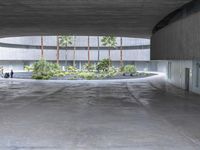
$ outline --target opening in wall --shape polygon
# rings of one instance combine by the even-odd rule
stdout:
[[[172,62],[168,62],[168,79],[171,79],[171,75],[172,71],[171,73],[172,66]]]
[[[199,88],[200,86],[200,63],[197,63],[196,68],[196,87]]]
[[[190,68],[185,68],[185,90],[188,91],[190,90]]]

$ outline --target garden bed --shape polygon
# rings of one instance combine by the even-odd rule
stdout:
[[[142,78],[149,77],[154,75],[156,74],[150,73],[136,73],[138,74],[133,74],[131,77],[128,73],[127,75],[119,74],[112,76],[108,77],[96,78],[87,79],[79,77],[78,76],[74,74],[68,75],[61,77],[53,77],[48,80],[108,80],[123,79],[133,79]],[[32,73],[30,72],[22,72],[24,73],[19,72],[17,73],[15,73],[14,78],[19,79],[31,79],[32,77]]]
[[[86,64],[84,65],[84,69],[80,70],[73,66],[66,66],[65,71],[61,70],[60,64],[56,64],[48,62],[47,61],[42,59],[37,62],[32,65],[34,66],[28,66],[26,67],[27,71],[32,71],[32,73],[28,73],[32,76],[27,76],[23,74],[22,73],[23,77],[20,77],[19,75],[18,78],[22,78],[24,77],[29,78],[40,80],[101,80],[122,79],[129,79],[142,78],[150,76],[154,75],[153,74],[141,72],[137,72],[137,68],[133,65],[128,65],[122,66],[117,68],[117,67],[112,66],[111,60],[107,59],[104,59],[99,62],[95,64],[90,64],[92,63]],[[16,77],[18,76],[16,75],[14,76]]]

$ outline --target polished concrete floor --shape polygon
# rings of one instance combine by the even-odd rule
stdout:
[[[165,83],[161,76],[155,76],[142,80],[106,81],[67,81],[69,82],[39,81],[5,80],[0,80],[0,150],[200,150],[200,96],[193,94],[188,94],[183,91]]]

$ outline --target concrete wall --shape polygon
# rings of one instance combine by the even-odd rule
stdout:
[[[29,61],[35,60],[39,60],[41,56],[40,55],[41,51],[38,49],[29,49],[13,48],[9,48],[1,47],[0,50],[0,60],[22,60],[26,61],[31,60]],[[145,49],[141,50],[142,49],[138,49],[134,50],[124,50],[123,53],[123,60],[126,61],[149,61],[150,59],[150,51],[149,49]],[[88,60],[88,51],[86,50],[77,50],[75,54],[75,59],[78,61],[84,61]],[[67,57],[67,60],[73,60],[73,56],[74,56],[73,50],[68,50],[66,55],[66,51],[65,50],[61,50],[60,53],[60,60],[65,60]],[[44,56],[46,60],[52,60],[50,61],[56,60],[56,50],[44,50]],[[114,61],[119,61],[120,59],[120,50],[111,50],[111,59]],[[98,59],[98,51],[96,50],[91,50],[90,53],[90,59],[93,61],[97,61]],[[108,58],[108,50],[101,50],[100,53],[100,59]]]
[[[200,94],[200,64],[199,66],[200,62],[199,60],[194,60],[193,63],[192,68],[193,66],[193,73],[192,71],[193,76],[192,83],[193,81],[193,85],[192,88],[193,86],[192,90],[193,92],[198,93]],[[198,64],[198,68],[197,66]]]
[[[200,68],[199,70],[199,74],[197,74],[197,69],[196,66],[198,62],[200,65],[200,61],[194,60],[169,60],[167,61],[156,61],[157,63],[157,68],[159,72],[162,72],[167,74],[167,80],[172,84],[177,87],[184,89],[186,88],[185,81],[185,69],[188,68],[190,69],[190,89],[188,89],[192,92],[200,94]],[[199,85],[197,88],[197,75],[199,76]],[[169,65],[171,62],[171,71],[169,71]]]
[[[0,66],[3,66],[4,70],[4,72],[10,72],[11,69],[22,71],[20,70],[24,70],[24,62],[22,61],[5,61],[7,60],[4,61],[0,60]]]
[[[170,82],[178,87],[183,88],[181,89],[185,89],[185,70],[186,68],[190,68],[190,90],[192,91],[193,84],[192,79],[192,61],[188,60],[189,61],[168,61],[171,62],[171,78],[169,80]]]
[[[157,63],[157,70],[158,72],[167,73],[167,71],[168,61],[156,61]]]
[[[168,76],[168,81],[174,85],[183,89],[187,88],[185,82],[186,80],[186,68],[190,68],[190,91],[200,94],[200,86],[197,86],[197,82],[199,82],[198,77],[200,81],[200,69],[198,70],[197,64],[199,63],[200,57],[200,1],[194,1],[189,4],[183,7],[164,18],[161,22],[156,25],[153,31],[153,34],[151,38],[151,59],[158,61],[157,67],[158,71],[166,73]],[[199,75],[198,73],[199,70]]]
[[[29,61],[36,60],[40,59],[40,49],[41,41],[40,37],[36,36],[32,36],[34,37],[22,37],[4,38],[0,39],[0,43],[8,44],[8,45],[0,47],[0,60],[22,60]],[[150,52],[149,48],[134,48],[130,46],[150,45],[150,40],[148,39],[132,38],[128,38],[124,37],[123,40],[123,47],[124,45],[123,54],[123,60],[126,61],[149,61],[150,59]],[[81,49],[82,50],[78,49],[75,54],[75,59],[79,61],[84,61],[88,60],[88,53],[87,49],[88,43],[88,37],[86,36],[76,36],[76,42],[71,45],[73,46],[75,44],[76,47],[80,47]],[[44,36],[44,46],[53,46],[53,49],[45,49],[44,54],[46,60],[56,60],[56,45],[57,45],[55,36]],[[73,50],[68,48],[67,54],[65,50],[60,50],[60,60],[73,60],[74,56]],[[111,59],[114,61],[119,61],[120,59],[120,52],[119,48],[114,49],[116,50],[111,50]],[[103,46],[103,47],[100,51],[100,59],[108,58],[108,50],[105,48],[100,41],[101,48]],[[93,36],[91,37],[90,38],[90,46],[93,47],[97,47],[98,45],[98,38]],[[92,58],[89,58],[93,61],[97,61],[98,59],[98,51],[96,50],[91,50],[90,54]],[[120,39],[118,36],[117,41],[117,46],[120,46]],[[17,45],[21,45],[24,47],[17,47]],[[39,46],[37,47],[29,47],[31,46]],[[102,38],[101,36],[99,42]],[[128,49],[127,49],[124,47],[128,47]]]
[[[199,30],[200,24],[200,12],[198,12],[190,15],[174,22],[170,24],[158,31],[152,36],[151,47],[151,59],[156,60],[186,60],[199,59],[200,57],[200,28]]]

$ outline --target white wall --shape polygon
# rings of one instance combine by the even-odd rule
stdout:
[[[157,67],[159,72],[163,72],[167,74],[168,74],[168,63],[171,62],[171,76],[170,80],[168,77],[168,80],[169,82],[177,87],[184,89],[185,89],[185,70],[186,68],[190,68],[190,91],[196,93],[200,94],[200,87],[196,87],[196,63],[199,61],[189,60],[172,60],[168,61],[157,61]]]
[[[14,71],[23,71],[24,69],[24,62],[22,61],[0,61],[0,67],[3,67],[4,71],[4,74],[6,72],[10,72],[12,68]]]
[[[168,70],[167,69],[168,65],[168,61],[155,61],[153,62],[157,62],[157,71],[159,72],[166,73],[167,75]]]
[[[186,68],[190,68],[190,90],[192,90],[192,67],[193,69],[192,65],[192,61],[188,61],[186,60],[184,61],[181,60],[177,61],[170,61],[172,62],[171,71],[171,79],[169,81],[178,87],[185,89],[185,70]]]
[[[29,49],[13,48],[9,48],[1,47],[0,50],[0,60],[26,60],[24,61],[38,60],[40,59],[40,55],[41,51],[38,49]],[[126,61],[149,61],[150,59],[150,51],[149,49],[145,49],[143,50],[139,49],[137,50],[124,50],[123,53],[123,60]],[[88,51],[86,50],[77,50],[75,54],[75,59],[80,61],[84,61],[88,60]],[[52,60],[50,61],[56,60],[56,50],[44,50],[44,56],[46,60]],[[111,50],[111,59],[114,61],[120,61],[120,50]],[[98,51],[96,50],[91,50],[90,53],[90,59],[94,61],[97,61],[98,59]],[[100,59],[108,58],[108,50],[103,50],[101,51],[100,52]],[[68,50],[67,53],[67,59],[69,60],[73,60],[73,50]],[[65,60],[66,55],[66,51],[64,50],[60,50],[60,60]]]
[[[199,82],[197,81],[197,76],[198,75],[197,72],[197,63],[200,63],[200,61],[194,60],[193,63],[193,85],[192,89],[193,87],[192,91],[196,93],[199,93],[200,95],[200,84],[198,88],[197,86],[197,82],[199,83],[200,82],[200,81]],[[199,80],[200,80],[200,72],[199,74]]]

